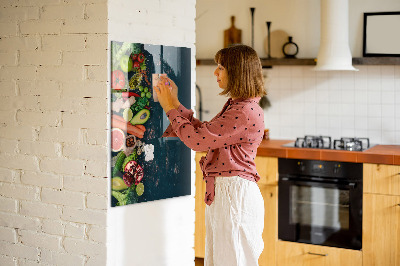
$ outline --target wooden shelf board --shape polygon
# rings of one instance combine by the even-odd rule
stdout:
[[[316,65],[316,59],[312,58],[269,58],[271,59],[265,58],[260,58],[263,67],[267,67],[281,65]],[[400,65],[400,57],[363,57],[359,58],[353,58],[352,62],[354,66],[355,65]],[[213,59],[196,59],[196,65],[216,65]]]

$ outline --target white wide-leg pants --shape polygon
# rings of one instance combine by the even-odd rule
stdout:
[[[264,247],[262,236],[264,225],[264,201],[258,186],[256,183],[237,176],[231,177],[215,177],[215,197],[213,202],[210,206],[206,206],[205,216],[206,234],[205,257],[205,266],[258,266],[258,259]]]

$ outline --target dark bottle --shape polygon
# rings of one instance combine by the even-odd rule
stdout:
[[[292,41],[292,36],[289,36],[288,38],[288,42],[285,43],[282,48],[282,51],[285,56],[285,58],[296,58],[297,52],[298,54],[298,45]]]

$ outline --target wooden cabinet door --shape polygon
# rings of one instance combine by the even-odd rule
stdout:
[[[257,156],[255,160],[257,171],[261,177],[261,178],[258,182],[259,185],[277,185],[278,183],[278,158],[259,156]]]
[[[372,193],[392,195],[400,195],[400,166],[393,165],[373,164],[363,164],[363,189],[364,193]]]
[[[204,197],[206,189],[205,187],[205,183],[203,180],[203,174],[199,166],[199,161],[201,157],[206,155],[206,153],[201,153],[197,152],[195,156],[196,169],[195,172],[196,177],[195,182],[195,190],[196,188],[195,195],[195,257],[204,258],[205,254],[205,208]]]
[[[400,196],[396,196],[372,194],[364,194],[363,199],[363,266],[379,266],[383,265],[394,266],[400,266]]]
[[[362,252],[355,250],[337,248],[306,244],[283,241],[278,241],[277,246],[277,266],[362,266]]]
[[[265,211],[264,218],[264,228],[263,233],[264,249],[259,259],[259,266],[267,266],[276,265],[276,254],[277,232],[277,215],[278,193],[278,186],[273,186],[259,185],[260,190],[262,194],[264,201],[264,207]]]

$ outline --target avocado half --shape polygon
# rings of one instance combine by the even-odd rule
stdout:
[[[130,122],[132,125],[139,124],[144,124],[150,117],[150,111],[146,109],[141,109],[130,121]]]
[[[125,183],[123,179],[120,177],[116,177],[112,178],[112,190],[118,191],[123,190],[128,188],[128,187]]]

